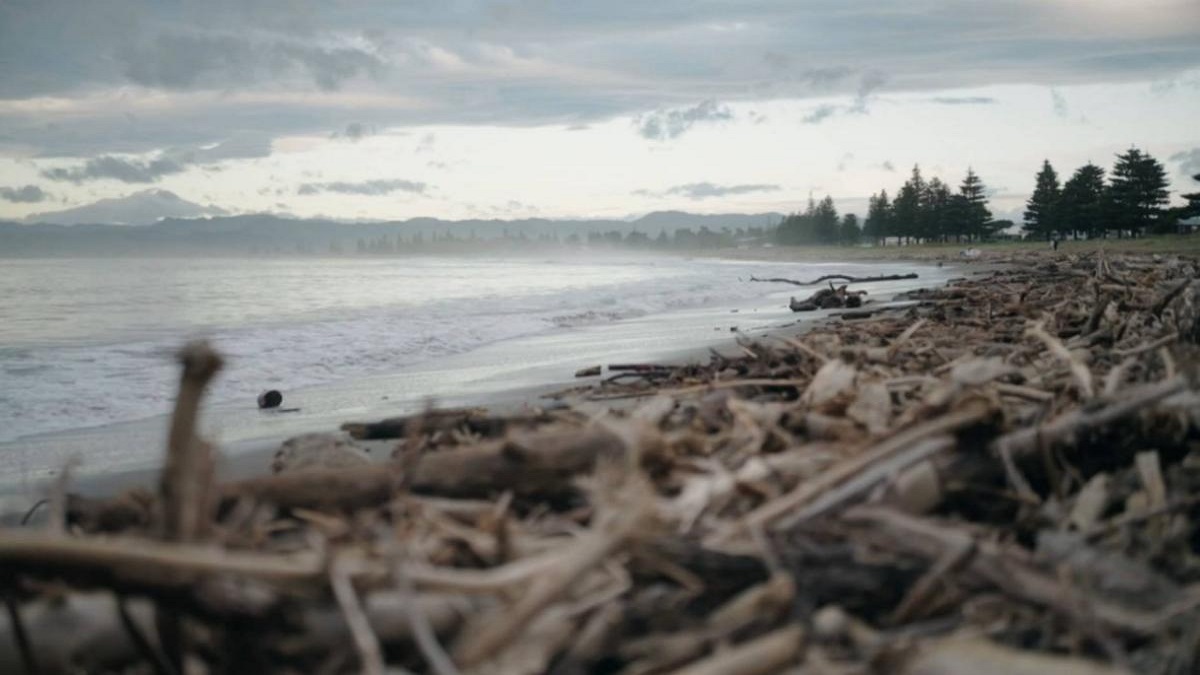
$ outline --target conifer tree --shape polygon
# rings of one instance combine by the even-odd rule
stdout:
[[[1104,214],[1105,192],[1104,169],[1090,162],[1076,170],[1063,186],[1059,211],[1061,224],[1064,231],[1080,234],[1086,234],[1090,237],[1101,235],[1105,231]]]
[[[1024,215],[1024,229],[1031,235],[1048,239],[1052,237],[1059,229],[1057,211],[1061,190],[1057,174],[1048,160],[1044,160],[1043,166],[1037,176],[1035,189],[1027,203]]]
[[[886,190],[881,190],[878,195],[872,195],[869,202],[868,215],[863,228],[863,234],[879,243],[886,245],[886,238],[891,234],[890,227],[890,204]]]
[[[900,189],[892,203],[891,216],[894,234],[906,241],[918,236],[921,228],[922,210],[921,200],[926,188],[925,182],[920,172],[919,165],[914,165],[911,176]]]
[[[840,227],[839,239],[841,243],[853,245],[858,243],[862,233],[861,229],[859,225],[857,214],[849,213],[843,216]]]
[[[1133,147],[1125,153],[1117,156],[1117,161],[1113,169],[1110,185],[1111,209],[1109,216],[1109,226],[1116,229],[1119,237],[1122,230],[1136,234],[1155,226],[1161,218],[1169,199],[1168,184],[1164,167],[1150,155]]]
[[[959,188],[959,195],[961,199],[956,203],[954,211],[958,219],[958,223],[955,234],[965,235],[968,241],[975,239],[980,239],[991,234],[987,229],[987,223],[991,221],[992,215],[987,206],[988,202],[985,186],[979,176],[974,172],[972,168],[968,168],[967,174]]]

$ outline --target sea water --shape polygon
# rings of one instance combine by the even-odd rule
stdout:
[[[646,358],[730,340],[730,329],[748,330],[792,319],[786,308],[788,294],[806,295],[811,290],[748,282],[751,275],[804,277],[834,272],[864,274],[893,272],[890,266],[768,263],[670,257],[625,256],[582,260],[524,259],[304,257],[257,259],[0,259],[0,452],[22,447],[21,439],[161,417],[170,411],[179,380],[173,353],[188,339],[207,338],[228,360],[206,402],[207,409],[252,412],[257,395],[268,388],[285,391],[285,406],[298,400],[292,392],[311,392],[300,414],[365,412],[364,401],[382,402],[406,387],[412,397],[468,393],[489,377],[531,385],[542,379],[569,380],[574,365],[604,362],[605,357]],[[225,426],[244,437],[281,428],[276,420],[229,416]],[[39,451],[21,461],[42,468],[62,458]],[[138,455],[133,450],[109,448],[113,461]],[[125,446],[134,441],[118,436],[110,444]]]

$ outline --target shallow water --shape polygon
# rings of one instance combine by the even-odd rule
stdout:
[[[342,419],[407,411],[431,396],[445,402],[467,402],[510,389],[562,382],[583,365],[650,358],[729,342],[731,326],[749,332],[795,320],[785,307],[788,294],[806,291],[744,281],[751,275],[803,277],[831,273],[891,273],[894,266],[766,263],[701,259],[624,257],[579,261],[410,258],[374,259],[349,258],[124,260],[104,259],[2,261],[0,273],[0,442],[0,477],[39,474],[59,465],[71,451],[84,455],[86,471],[148,462],[155,455],[179,376],[170,354],[186,339],[206,336],[229,360],[216,382],[206,410],[208,429],[223,443],[330,426]],[[262,415],[253,404],[258,393],[269,387],[285,391],[285,405],[302,408],[294,415]],[[882,297],[916,284],[864,286]],[[943,271],[929,268],[919,284],[927,284]]]

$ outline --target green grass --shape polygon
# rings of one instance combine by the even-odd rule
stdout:
[[[961,259],[961,251],[970,248],[980,249],[986,258],[1023,253],[1050,252],[1049,243],[1044,241],[999,241],[983,243],[927,243],[904,246],[871,247],[861,246],[777,246],[770,248],[727,249],[707,254],[728,258],[758,260],[798,261],[913,260],[944,260]],[[1060,242],[1059,253],[1088,253],[1098,250],[1114,253],[1170,254],[1200,256],[1200,235],[1159,235],[1134,239],[1069,240]],[[703,251],[695,255],[706,255]]]

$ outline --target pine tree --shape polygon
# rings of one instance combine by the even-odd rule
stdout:
[[[891,218],[894,234],[907,240],[918,236],[922,223],[922,207],[921,200],[926,188],[926,184],[920,173],[919,165],[914,165],[910,178],[900,189],[892,203],[892,209]]]
[[[864,227],[864,235],[886,246],[886,239],[891,233],[890,213],[891,209],[886,190],[881,190],[877,196],[873,195],[869,201],[868,214]]]
[[[827,195],[818,205],[815,212],[814,229],[815,240],[822,243],[834,243],[838,241],[839,235],[839,218],[832,197]]]
[[[1057,174],[1048,160],[1044,160],[1043,166],[1036,179],[1036,188],[1027,203],[1024,215],[1025,224],[1024,229],[1031,235],[1050,239],[1059,229],[1057,210],[1061,192]]]
[[[857,214],[849,213],[843,216],[840,227],[839,239],[841,243],[852,245],[857,244],[861,236],[862,231],[859,225]]]
[[[993,216],[987,207],[988,201],[986,194],[986,188],[978,175],[974,172],[972,168],[968,168],[967,174],[959,188],[959,195],[961,199],[956,201],[954,212],[958,219],[957,234],[964,234],[968,241],[975,239],[981,239],[991,234],[986,226]]]
[[[1155,226],[1162,216],[1169,199],[1168,182],[1164,168],[1157,160],[1133,146],[1124,154],[1117,156],[1117,161],[1113,169],[1110,187],[1111,202],[1110,225],[1120,233],[1127,230],[1135,234]]]
[[[926,185],[920,201],[921,209],[918,230],[919,236],[926,241],[944,241],[947,237],[952,226],[952,215],[951,194],[949,189],[939,178],[933,177]]]
[[[1090,237],[1102,234],[1105,229],[1103,208],[1105,196],[1104,169],[1089,162],[1076,170],[1063,186],[1059,212],[1062,230],[1078,234],[1085,233]]]

